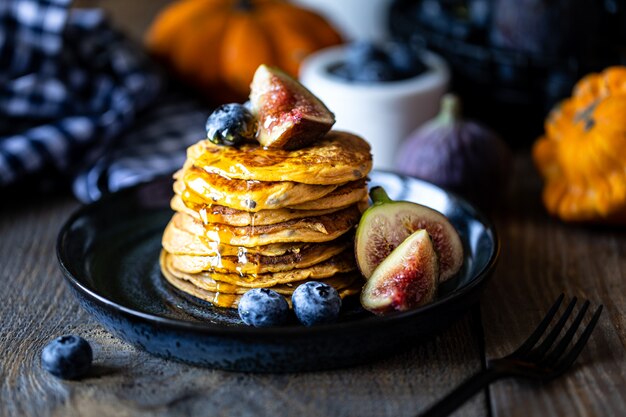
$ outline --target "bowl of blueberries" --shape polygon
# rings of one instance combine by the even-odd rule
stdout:
[[[300,71],[300,81],[325,103],[329,109],[335,113],[336,121],[335,129],[350,131],[360,135],[371,144],[374,157],[374,168],[393,170],[396,152],[401,142],[417,127],[437,114],[440,98],[446,92],[450,76],[448,66],[444,60],[432,52],[417,49],[412,45],[398,42],[374,43],[370,41],[359,41],[324,49],[309,55],[302,64]]]

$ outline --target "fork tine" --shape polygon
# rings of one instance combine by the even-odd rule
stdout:
[[[561,356],[563,354],[573,338],[581,322],[587,311],[590,304],[588,299],[583,305],[580,310],[576,317],[568,329],[566,333],[555,348],[551,351],[547,357],[539,363],[540,366],[544,366],[551,367]]]
[[[546,315],[538,326],[522,345],[515,351],[510,355],[511,357],[523,355],[533,348],[534,346],[543,334],[549,325],[559,308],[564,298],[564,293],[561,293],[555,302],[551,307]]]
[[[599,319],[603,309],[603,305],[600,305],[596,310],[593,316],[581,335],[573,347],[555,368],[554,375],[555,377],[566,371],[573,363],[579,355],[586,344]]]
[[[577,297],[573,297],[571,301],[564,312],[550,332],[539,346],[531,351],[528,355],[528,360],[535,361],[541,359],[550,348],[564,327],[567,321],[570,316],[577,301]]]

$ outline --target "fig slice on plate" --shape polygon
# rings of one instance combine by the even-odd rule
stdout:
[[[438,260],[431,239],[426,230],[421,229],[410,235],[378,265],[366,283],[361,293],[361,303],[364,308],[376,314],[384,314],[395,311],[406,311],[428,303],[434,299],[438,282]]]
[[[375,268],[397,247],[410,235],[420,229],[425,229],[431,237],[439,262],[439,280],[444,281],[455,275],[461,268],[463,261],[463,247],[458,233],[445,216],[433,209],[413,202],[392,201],[382,187],[375,187],[370,190],[370,196],[374,204],[365,211],[362,216],[356,232],[355,241],[355,250],[357,263],[362,274],[367,279],[371,276]]]
[[[290,150],[307,146],[329,131],[335,121],[334,114],[315,96],[299,82],[280,70],[262,64],[256,71],[251,85],[250,98],[252,112],[256,115],[258,122],[257,140],[265,147],[286,149]]]

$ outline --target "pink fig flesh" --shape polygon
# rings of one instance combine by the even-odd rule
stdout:
[[[444,281],[454,276],[460,269],[463,263],[463,246],[460,238],[456,230],[444,215],[433,209],[416,203],[400,201],[392,201],[381,187],[374,187],[370,193],[375,204],[367,209],[363,214],[357,229],[355,240],[355,250],[358,267],[367,280],[379,264],[410,235],[419,229],[425,229],[431,237],[439,262],[439,280]]]
[[[364,308],[376,314],[382,315],[395,311],[407,311],[423,305],[434,299],[438,282],[438,259],[429,235],[425,230],[418,230],[412,234],[390,253],[375,269],[363,288],[361,295],[361,303]]]
[[[334,114],[314,95],[299,82],[280,70],[262,64],[256,71],[251,85],[250,100],[253,114],[257,117],[258,123],[257,139],[262,146],[291,150],[306,146],[310,144],[328,132],[335,122]]]

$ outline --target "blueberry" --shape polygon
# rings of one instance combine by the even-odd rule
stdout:
[[[248,108],[244,105],[236,103],[230,103],[219,106],[208,118],[206,122],[207,139],[216,144],[231,146],[235,146],[245,141],[254,139],[257,127],[255,118]]]
[[[395,73],[392,67],[389,63],[381,61],[372,61],[365,64],[353,73],[354,80],[360,82],[378,82],[391,81],[395,79]]]
[[[307,326],[311,326],[316,324],[333,322],[338,317],[341,307],[341,299],[337,291],[329,285],[321,282],[311,281],[298,286],[292,295],[292,301],[294,312],[301,323]]]
[[[41,358],[41,362],[44,369],[53,375],[63,379],[74,379],[83,376],[91,367],[93,356],[91,347],[85,339],[75,335],[66,335],[57,338],[48,343],[42,351]]]
[[[257,327],[265,327],[279,325],[283,323],[287,320],[289,312],[289,305],[283,296],[272,290],[264,288],[256,288],[246,292],[239,302],[238,309],[239,315],[243,322],[249,325]]]
[[[388,54],[391,65],[395,71],[397,79],[404,79],[416,76],[424,72],[426,68],[415,50],[408,44],[396,42],[389,45]]]
[[[369,41],[358,41],[351,44],[349,44],[346,50],[346,61],[347,65],[356,68],[360,67],[368,63],[375,62],[387,62],[387,54],[380,47]]]

